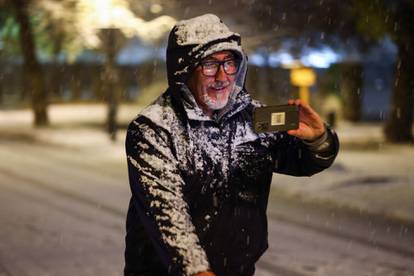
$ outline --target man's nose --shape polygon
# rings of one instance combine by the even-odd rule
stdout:
[[[224,70],[223,65],[220,65],[217,72],[215,76],[215,79],[221,81],[225,81],[227,79],[227,75]]]

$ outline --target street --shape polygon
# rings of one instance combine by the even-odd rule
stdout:
[[[96,143],[62,144],[44,143],[29,136],[11,135],[0,140],[0,276],[57,275],[121,275],[123,263],[124,233],[125,216],[129,198],[129,189],[122,141],[115,144]],[[269,218],[269,248],[257,265],[256,276],[279,275],[289,276],[304,275],[414,275],[414,228],[406,224],[344,211],[334,207],[315,206],[291,202],[278,195],[275,189],[270,196],[268,212]]]
[[[170,272],[180,270],[188,276],[251,273],[256,259],[254,276],[414,276],[414,53],[414,1],[364,0],[356,1],[206,0],[99,0],[0,0],[0,276],[124,276],[126,223],[128,214],[128,241],[127,268],[143,263],[163,274],[153,256],[158,254]],[[131,200],[128,168],[134,196]],[[146,236],[152,241],[141,243]]]

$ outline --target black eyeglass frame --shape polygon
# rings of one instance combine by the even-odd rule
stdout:
[[[220,67],[223,67],[223,69],[226,74],[231,76],[237,74],[239,70],[240,64],[240,62],[235,58],[229,58],[231,59],[221,60],[223,61],[215,60],[209,60],[200,62],[201,70],[203,75],[209,77],[214,77],[217,73],[219,71]],[[216,67],[214,74],[205,74],[205,69],[204,67],[206,63],[213,63],[217,66]],[[232,61],[235,63],[236,67],[236,69],[234,73],[228,73],[225,64],[230,61]]]

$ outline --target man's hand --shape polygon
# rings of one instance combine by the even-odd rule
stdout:
[[[194,275],[195,276],[214,276],[216,275],[212,272],[208,271],[206,272],[201,272]]]
[[[296,105],[299,110],[299,128],[294,130],[287,131],[288,134],[295,136],[303,140],[313,141],[322,136],[326,130],[323,122],[319,115],[307,104],[302,102],[298,99],[295,100],[291,99],[287,101],[289,105]]]

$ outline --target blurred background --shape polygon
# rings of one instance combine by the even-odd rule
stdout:
[[[129,194],[124,148],[125,131],[128,123],[167,88],[165,54],[168,33],[176,21],[207,13],[215,13],[233,30],[241,34],[243,47],[250,59],[246,86],[252,96],[268,105],[283,104],[290,98],[300,98],[310,103],[338,133],[342,149],[334,166],[311,179],[274,175],[268,211],[270,248],[258,265],[257,275],[414,275],[414,152],[413,141],[414,65],[414,0],[320,0],[316,1],[248,0],[219,1],[215,0],[0,0],[0,275],[122,275],[124,223]]]

